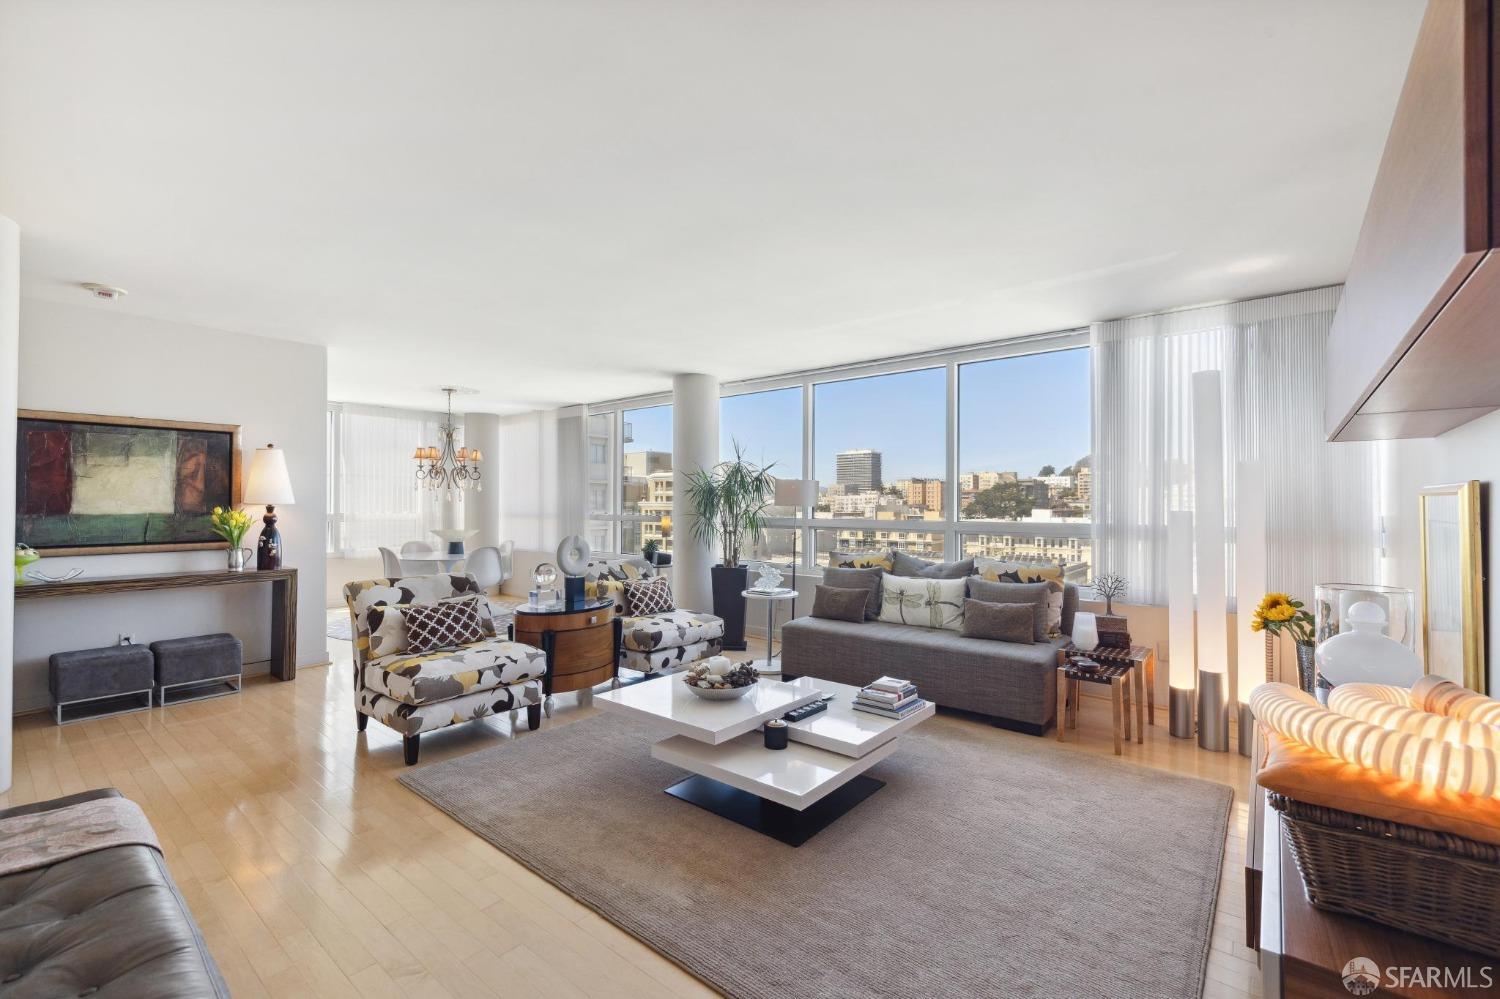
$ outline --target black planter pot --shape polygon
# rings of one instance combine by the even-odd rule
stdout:
[[[724,651],[742,651],[746,649],[745,626],[746,601],[742,594],[748,586],[748,567],[743,565],[732,568],[718,565],[711,568],[712,580],[713,613],[724,621],[725,627],[723,645]]]

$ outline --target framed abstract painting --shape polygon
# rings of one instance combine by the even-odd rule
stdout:
[[[231,425],[20,410],[17,427],[17,540],[45,555],[67,555],[221,549],[228,545],[209,528],[212,508],[237,506],[240,498],[240,427]]]

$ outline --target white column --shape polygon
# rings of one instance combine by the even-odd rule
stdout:
[[[19,269],[20,229],[14,221],[0,215],[0,551],[13,551],[16,516],[16,418],[18,402],[19,296],[20,292]],[[8,791],[12,783],[12,760],[14,572],[7,565],[0,573],[0,642],[0,792]]]
[[[693,520],[687,498],[687,473],[700,469],[710,469],[718,462],[719,384],[717,378],[702,374],[678,374],[673,378],[673,483],[672,572],[674,596],[679,607],[707,611],[712,608],[711,569],[717,558],[713,544],[693,538]]]
[[[483,489],[477,492],[471,490],[464,502],[464,526],[466,530],[477,532],[466,541],[469,549],[497,545],[501,542],[499,523],[501,490],[500,485],[502,472],[499,466],[501,453],[499,417],[495,414],[469,413],[464,416],[464,441],[466,446],[479,449],[483,457],[480,466]]]

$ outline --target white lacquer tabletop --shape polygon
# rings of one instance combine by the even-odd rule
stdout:
[[[751,732],[719,745],[713,745],[679,735],[654,743],[650,754],[655,758],[755,795],[800,810],[807,808],[892,753],[898,742],[892,738],[861,757],[855,758],[805,745],[793,744],[782,750],[766,750],[760,732]]]
[[[594,705],[602,710],[624,713],[653,722],[672,732],[712,745],[719,744],[756,729],[765,721],[816,699],[818,687],[804,681],[790,683],[762,679],[750,692],[735,700],[713,701],[699,697],[685,686],[683,674],[673,674],[594,695]]]
[[[826,710],[790,725],[788,739],[852,757],[861,757],[934,715],[936,706],[929,701],[903,718],[897,719],[855,710],[852,705],[859,688],[850,685],[803,677],[790,685],[834,695]]]

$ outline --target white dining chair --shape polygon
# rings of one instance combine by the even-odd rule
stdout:
[[[466,571],[473,576],[481,589],[490,595],[497,595],[499,586],[503,582],[501,553],[497,547],[485,546],[468,553],[466,565]]]
[[[423,554],[434,550],[433,546],[424,542],[418,541],[408,541],[402,545],[400,555],[414,555]]]
[[[500,564],[500,579],[496,586],[501,585],[513,576],[513,555],[515,544],[513,540],[507,540],[500,545],[498,549]]]
[[[383,565],[382,570],[386,578],[395,579],[401,578],[407,575],[397,554],[389,548],[379,547]]]

